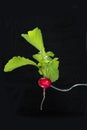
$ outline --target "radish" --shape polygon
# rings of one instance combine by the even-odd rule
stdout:
[[[27,65],[32,65],[37,67],[38,69],[39,74],[46,77],[41,78],[38,80],[38,84],[43,90],[43,98],[40,106],[40,110],[42,110],[43,105],[45,98],[46,92],[45,92],[47,88],[51,87],[52,88],[58,91],[65,92],[67,92],[74,88],[78,86],[87,86],[87,83],[83,84],[82,83],[76,84],[67,89],[63,89],[57,88],[56,87],[52,85],[52,83],[59,79],[59,59],[58,57],[54,57],[54,53],[51,51],[47,51],[46,53],[44,44],[41,30],[37,27],[32,30],[28,31],[28,33],[26,34],[21,34],[22,37],[29,43],[39,51],[39,52],[35,54],[32,56],[37,62],[34,61],[28,58],[23,57],[18,55],[19,56],[15,56],[8,61],[4,67],[4,72],[10,72],[17,68]],[[48,77],[50,78],[47,78]]]
[[[43,108],[42,109],[43,105],[45,98],[45,94],[46,96],[45,90],[50,87],[51,87],[51,80],[48,78],[43,77],[38,80],[38,85],[43,88],[43,98],[40,106],[40,110],[44,109]]]
[[[48,78],[43,77],[38,80],[38,85],[41,87],[46,89],[50,87],[51,85],[51,80]]]

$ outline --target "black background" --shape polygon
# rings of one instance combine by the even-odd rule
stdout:
[[[86,118],[87,108],[86,97],[87,99],[87,88],[81,87],[76,88],[69,92],[65,93],[56,91],[51,88],[48,89],[46,93],[46,99],[44,103],[43,109],[42,113],[39,109],[42,98],[42,89],[38,87],[37,81],[40,77],[37,72],[36,68],[31,66],[25,66],[21,68],[17,69],[12,72],[8,73],[3,73],[3,69],[6,62],[15,55],[25,56],[32,59],[31,55],[37,52],[37,50],[27,43],[20,35],[38,26],[42,31],[45,46],[47,51],[50,50],[54,52],[57,57],[59,57],[60,63],[60,68],[59,66],[60,73],[60,77],[58,81],[54,83],[55,86],[61,88],[68,88],[77,83],[87,83],[87,67],[86,36],[86,28],[85,7],[80,3],[65,3],[58,5],[54,6],[50,4],[51,5],[46,6],[43,2],[40,6],[32,6],[28,8],[21,8],[23,7],[18,8],[18,3],[15,9],[12,8],[12,6],[8,6],[5,10],[3,9],[0,20],[0,31],[1,35],[0,39],[1,43],[0,50],[0,57],[1,85],[0,89],[1,97],[0,99],[1,103],[1,111],[2,115],[1,118],[3,122],[7,122],[8,118],[13,119],[11,122],[17,125],[24,126],[24,127],[28,124],[31,128],[31,122],[34,122],[36,126],[40,123],[43,124],[43,120],[46,126],[50,120],[53,129],[54,128],[53,124],[57,125],[58,121],[66,123],[66,120],[70,124],[74,119],[74,125],[78,124],[78,122],[82,122],[83,118]],[[12,121],[15,119],[17,121]],[[9,126],[9,122],[7,125]],[[30,124],[27,123],[30,122]]]

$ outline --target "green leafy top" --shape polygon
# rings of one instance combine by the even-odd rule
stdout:
[[[25,40],[26,38],[27,43],[28,42],[35,47],[35,48],[44,53],[45,50],[42,37],[41,31],[37,26],[36,28],[30,31],[28,31],[28,34],[21,34],[21,35]]]
[[[27,32],[29,33],[25,34],[21,34],[22,37],[33,46],[39,51],[38,53],[33,55],[33,58],[38,62],[35,62],[27,58],[19,56],[15,56],[9,60],[6,64],[4,68],[4,72],[8,72],[12,71],[17,68],[20,67],[24,66],[25,65],[33,65],[37,67],[38,69],[39,74],[50,79],[52,82],[56,82],[54,81],[58,80],[59,76],[59,71],[58,66],[59,68],[59,63],[58,58],[52,58],[54,57],[54,53],[50,51],[46,52],[45,49],[42,36],[41,30],[37,27],[34,29]]]

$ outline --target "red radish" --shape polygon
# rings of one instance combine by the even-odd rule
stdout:
[[[43,78],[45,77],[41,78],[38,80],[38,85],[43,88],[49,88],[51,85],[51,80],[48,78]]]

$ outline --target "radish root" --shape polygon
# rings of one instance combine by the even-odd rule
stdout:
[[[45,88],[43,88],[43,98],[41,102],[40,109],[41,110],[43,110],[43,105],[45,98],[45,93],[46,95],[45,90]]]

